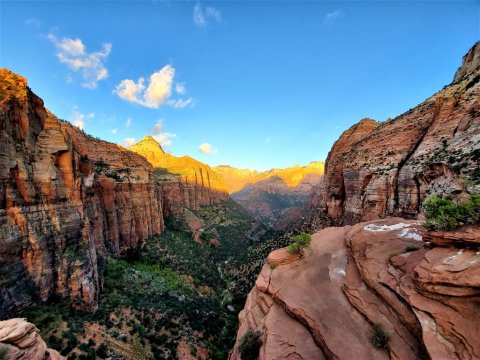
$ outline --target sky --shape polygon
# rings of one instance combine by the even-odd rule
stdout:
[[[127,146],[147,135],[153,135],[169,153],[179,156],[188,155],[211,165],[227,164],[237,167],[263,170],[325,160],[332,145],[342,132],[363,118],[368,117],[381,121],[397,116],[418,104],[450,82],[464,55],[480,37],[480,3],[476,1],[242,1],[0,1],[0,65],[26,77],[30,87],[58,117],[71,122],[93,136]]]

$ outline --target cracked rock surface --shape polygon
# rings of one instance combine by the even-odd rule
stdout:
[[[480,343],[477,338],[477,330],[480,325],[478,289],[480,285],[479,270],[480,252],[463,247],[464,242],[460,241],[447,245],[427,247],[423,238],[431,235],[423,230],[419,222],[400,218],[390,218],[371,222],[366,222],[351,226],[324,229],[312,236],[312,245],[304,250],[301,258],[287,263],[281,263],[273,270],[266,263],[239,316],[240,326],[236,343],[229,360],[240,360],[238,348],[242,338],[248,329],[260,330],[263,342],[260,352],[260,359],[450,359],[474,359],[480,357]],[[378,349],[371,344],[372,326],[375,322],[381,324],[389,335],[387,349]],[[460,239],[462,232],[470,239],[472,227],[456,230],[455,236]],[[452,233],[443,233],[444,239],[453,239]],[[406,251],[415,245],[416,251]],[[443,236],[437,232],[436,238]]]

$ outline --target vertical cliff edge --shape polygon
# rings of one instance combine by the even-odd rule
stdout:
[[[352,224],[357,222],[393,216],[415,218],[420,212],[422,203],[428,195],[435,193],[447,197],[460,199],[480,183],[480,118],[480,41],[469,50],[456,74],[453,82],[414,108],[395,118],[381,123],[365,118],[344,132],[333,146],[326,161],[323,185],[313,193],[304,210],[295,221],[306,227],[317,229],[325,226]]]
[[[84,309],[95,309],[102,284],[105,256],[121,257],[136,250],[144,240],[163,231],[165,213],[169,214],[184,208],[192,208],[225,200],[228,195],[200,185],[186,184],[175,178],[162,182],[146,159],[117,145],[96,139],[68,123],[58,119],[44,107],[43,101],[28,88],[26,79],[5,69],[0,69],[0,289],[0,319],[5,318],[35,301],[45,301],[51,298],[60,298]]]

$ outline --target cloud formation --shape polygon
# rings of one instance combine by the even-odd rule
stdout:
[[[211,144],[207,143],[203,143],[198,147],[199,151],[205,154],[210,155],[217,154],[218,152],[218,148],[213,148],[213,146]]]
[[[128,117],[126,123],[125,122],[125,127],[128,128],[131,126],[132,122],[132,121],[131,117]]]
[[[217,9],[212,6],[208,6],[204,9],[201,4],[197,3],[194,7],[193,15],[193,19],[194,23],[198,26],[203,27],[207,26],[210,20],[217,22],[221,22],[222,20],[221,12]]]
[[[175,87],[175,91],[179,94],[181,95],[185,95],[186,94],[186,90],[185,83],[176,83]]]
[[[84,81],[82,85],[87,88],[96,88],[98,82],[107,78],[108,76],[108,71],[104,63],[111,51],[112,47],[112,43],[104,43],[100,51],[89,53],[86,48],[81,39],[74,39],[65,37],[61,39],[50,33],[47,37],[55,46],[57,50],[56,56],[60,62],[66,65],[70,70],[80,73]]]
[[[136,82],[130,79],[124,79],[117,85],[114,91],[119,97],[127,101],[147,107],[158,109],[163,103],[177,108],[182,108],[187,106],[193,104],[193,98],[185,99],[170,99],[172,92],[172,88],[175,75],[175,71],[174,67],[170,65],[166,65],[161,69],[153,73],[150,77],[147,84],[145,82],[145,78],[142,77]],[[183,83],[180,87],[180,91],[185,90]],[[178,87],[179,83],[175,86]]]
[[[343,13],[341,9],[339,9],[332,12],[326,14],[323,21],[324,25],[332,25],[335,21],[343,16]]]
[[[154,126],[151,132],[152,137],[163,147],[167,147],[171,145],[172,145],[172,139],[176,137],[176,134],[169,132],[163,132],[164,128],[162,120],[158,120]]]
[[[85,121],[94,117],[95,115],[94,113],[84,114],[80,112],[78,107],[74,105],[71,115],[69,116],[69,120],[72,124],[82,130],[85,126]]]
[[[136,140],[135,138],[125,138],[122,143],[122,147],[123,146],[126,148],[128,148],[135,144]]]

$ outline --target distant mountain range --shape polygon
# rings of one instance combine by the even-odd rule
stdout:
[[[265,171],[261,171],[245,169],[239,169],[226,165],[212,167],[188,156],[178,157],[165,152],[157,141],[151,136],[147,136],[128,149],[146,158],[155,168],[164,170],[164,176],[171,174],[179,174],[185,182],[195,185],[199,185],[216,190],[228,192],[235,201],[241,205],[256,217],[266,220],[273,220],[289,209],[302,206],[305,202],[313,187],[319,184],[324,172],[324,162],[312,162],[305,166],[297,165],[283,169],[272,169]]]

